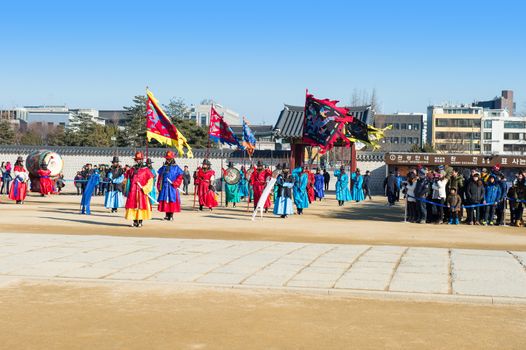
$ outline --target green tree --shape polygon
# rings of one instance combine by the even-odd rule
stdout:
[[[36,131],[32,129],[28,129],[28,130],[22,133],[20,139],[20,144],[25,145],[42,145],[43,143],[42,136]]]
[[[66,135],[65,128],[61,126],[58,126],[49,132],[46,137],[46,144],[52,146],[63,146],[67,145],[66,140]]]
[[[7,145],[11,145],[15,143],[16,137],[15,133],[11,124],[8,120],[1,120],[0,123],[0,144]]]
[[[110,138],[116,134],[116,127],[102,125],[95,123],[90,115],[81,113],[73,116],[68,129],[65,133],[64,138],[65,144],[72,146],[91,147],[109,147],[114,145]]]
[[[178,119],[184,119],[184,117],[188,114],[189,110],[189,109],[184,100],[184,99],[178,97],[174,97],[172,98],[171,98],[168,105],[163,105],[163,107],[166,113],[173,119],[177,118]]]
[[[128,139],[128,145],[135,147],[141,147],[145,145],[146,141],[146,109],[147,97],[143,95],[138,95],[133,98],[133,105],[128,107],[124,107],[124,108],[130,116],[131,118],[125,128],[126,130],[125,132]]]
[[[173,118],[172,121],[179,131],[186,137],[188,142],[191,147],[196,148],[206,148],[208,144],[209,136],[209,131],[207,126],[201,126],[197,125],[194,121],[186,119]],[[215,143],[211,143],[211,147],[216,147]]]

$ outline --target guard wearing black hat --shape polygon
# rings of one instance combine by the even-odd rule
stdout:
[[[119,156],[114,156],[112,160],[112,164],[106,176],[109,183],[108,186],[108,190],[106,191],[104,204],[106,208],[111,209],[112,214],[113,213],[117,212],[118,208],[124,207],[123,187],[124,175],[124,171],[120,164]]]

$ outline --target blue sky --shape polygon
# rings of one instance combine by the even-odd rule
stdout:
[[[514,89],[519,110],[526,110],[526,5],[524,1],[424,1],[353,1],[197,1],[10,1],[1,5],[0,40],[2,51],[0,55],[0,107],[42,104],[66,104],[71,107],[118,108],[130,104],[133,96],[143,93],[147,84],[163,104],[172,96],[183,97],[187,103],[197,103],[204,98],[211,98],[257,122],[274,123],[284,103],[303,105],[305,87],[318,97],[334,98],[348,104],[354,90],[376,90],[383,112],[424,112],[428,104],[448,101],[458,103],[492,98],[503,89]]]

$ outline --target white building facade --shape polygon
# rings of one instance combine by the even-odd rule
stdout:
[[[189,119],[195,121],[198,125],[203,126],[209,125],[210,121],[211,104],[201,104],[199,105],[191,105],[189,109],[189,113],[184,118]],[[226,122],[230,125],[241,125],[241,118],[239,113],[224,107],[218,104],[214,104],[214,108],[219,114],[223,116],[225,122]]]
[[[522,155],[526,155],[526,118],[517,116],[510,116],[506,109],[489,109],[484,111],[482,119],[482,153],[487,154],[499,154]]]
[[[93,122],[100,125],[105,125],[105,121],[101,118],[99,118],[98,110],[94,109],[70,109],[66,106],[27,106],[23,108],[27,111],[27,121],[28,125],[34,124],[39,125],[69,127],[75,115],[83,113],[91,116]]]

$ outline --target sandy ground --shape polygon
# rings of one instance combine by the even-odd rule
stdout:
[[[61,282],[26,282],[0,289],[0,342],[4,349],[261,349],[523,349],[526,342],[526,308],[502,306],[389,301],[302,295],[288,293],[221,290],[209,289],[170,289],[166,287],[148,287],[132,285],[96,285]]]
[[[102,206],[103,201],[102,197],[94,197],[91,216],[79,216],[79,207],[80,197],[71,195],[52,196],[43,198],[32,194],[23,205],[15,205],[2,196],[0,200],[0,231],[10,232],[88,234],[131,236],[253,240],[267,240],[300,242],[374,244],[458,248],[526,250],[526,228],[435,225],[423,225],[403,223],[403,204],[390,208],[385,206],[385,198],[379,197],[359,203],[347,203],[345,207],[338,207],[333,194],[329,195],[329,199],[311,205],[301,217],[296,215],[284,220],[269,214],[252,222],[245,203],[240,203],[237,208],[216,208],[213,212],[207,211],[199,212],[192,208],[193,196],[184,196],[182,213],[176,214],[174,223],[162,221],[163,214],[154,210],[154,220],[145,223],[144,228],[136,229],[129,227],[129,222],[124,220],[122,210],[117,214],[112,214]]]
[[[124,283],[97,284],[85,282],[25,280],[0,287],[0,348],[13,349],[318,349],[523,349],[526,342],[526,307],[365,299],[301,294],[263,290],[237,290]],[[403,207],[387,208],[383,198],[339,208],[334,199],[314,204],[302,217],[294,216],[284,221],[269,215],[252,223],[246,208],[219,208],[213,211],[199,212],[192,209],[191,197],[185,198],[183,212],[177,215],[175,222],[164,222],[160,212],[141,229],[133,229],[122,217],[123,213],[112,214],[102,207],[102,197],[95,198],[92,216],[80,216],[78,212],[80,198],[75,196],[56,196],[45,198],[31,195],[23,206],[0,200],[0,232],[17,232],[226,239],[343,243],[394,244],[413,246],[456,247],[526,250],[526,232],[524,228],[417,225],[402,223]]]

